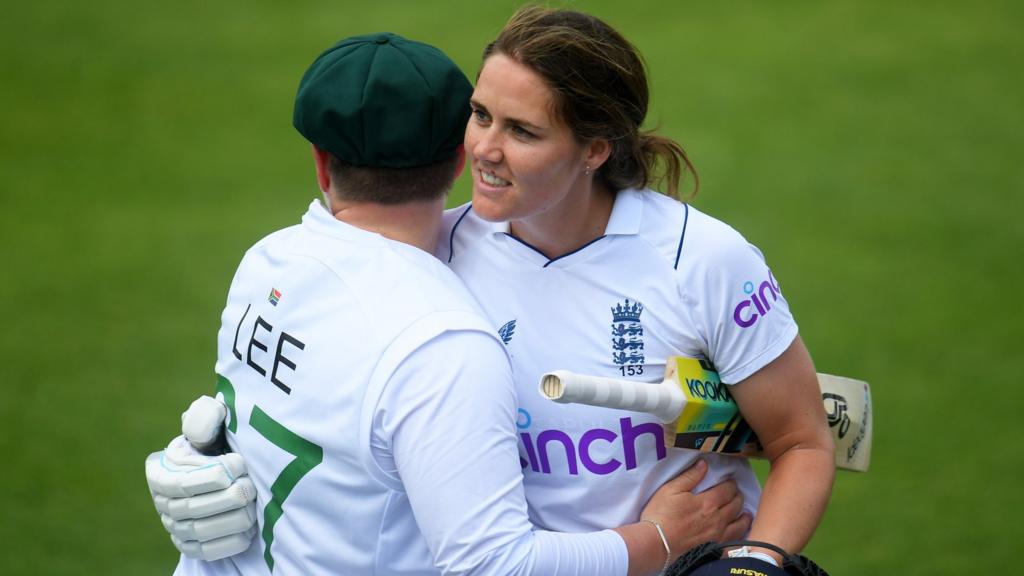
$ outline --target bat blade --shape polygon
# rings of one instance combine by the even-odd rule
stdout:
[[[829,425],[832,431],[835,444],[837,467],[857,471],[867,471],[870,462],[873,426],[872,404],[870,387],[867,382],[849,378],[819,373],[818,378]]]
[[[667,363],[665,379],[658,384],[576,374],[566,371],[558,371],[546,374],[541,378],[540,391],[543,396],[560,403],[577,403],[645,412],[655,415],[666,426],[666,442],[674,447],[746,457],[764,458],[763,449],[754,432],[742,417],[726,385],[722,384],[716,371],[708,362],[692,358],[674,357]],[[870,387],[866,382],[827,374],[817,374],[829,426],[835,442],[836,468],[865,472],[869,466],[872,436],[872,417]]]

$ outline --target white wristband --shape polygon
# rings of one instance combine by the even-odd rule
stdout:
[[[727,554],[729,558],[748,557],[763,561],[771,564],[774,566],[779,567],[778,562],[771,556],[763,552],[751,551],[748,546],[744,546],[730,551]]]
[[[660,537],[666,553],[666,561],[658,575],[664,575],[669,567],[672,560],[672,555],[671,550],[664,532],[660,524],[653,520],[641,519],[640,522],[646,522],[652,524],[656,529]]]

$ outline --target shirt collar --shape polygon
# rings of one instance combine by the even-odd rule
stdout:
[[[348,224],[335,218],[319,199],[313,199],[307,211],[302,218],[302,224],[315,232],[350,241],[367,242],[387,242],[383,236]]]
[[[497,222],[486,222],[492,234],[510,234],[510,226],[508,221],[501,221]]]
[[[640,191],[633,189],[626,189],[617,193],[610,218],[605,231],[605,235],[634,235],[640,232],[643,206],[643,197]]]

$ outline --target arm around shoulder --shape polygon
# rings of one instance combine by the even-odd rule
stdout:
[[[374,432],[388,448],[419,527],[441,573],[481,575],[626,575],[627,556],[622,540],[609,530],[590,534],[563,534],[535,531],[528,518],[515,427],[517,405],[508,359],[497,337],[470,330],[446,332],[421,346],[395,370],[380,400],[386,416]]]

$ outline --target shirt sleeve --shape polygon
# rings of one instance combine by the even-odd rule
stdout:
[[[797,336],[798,328],[777,280],[768,266],[761,252],[732,229],[718,234],[714,246],[707,246],[707,250],[692,279],[699,287],[696,292],[704,296],[695,306],[696,318],[706,338],[709,358],[716,368],[723,382],[730,384],[738,383],[759,370],[783,353]]]
[[[624,542],[613,530],[584,534],[563,534],[533,530],[528,518],[515,431],[516,396],[508,358],[497,339],[475,330],[443,332],[416,349],[397,366],[381,394],[371,436],[371,452],[382,470],[394,470],[400,478],[415,517],[442,574],[491,575],[625,575],[629,559]]]

